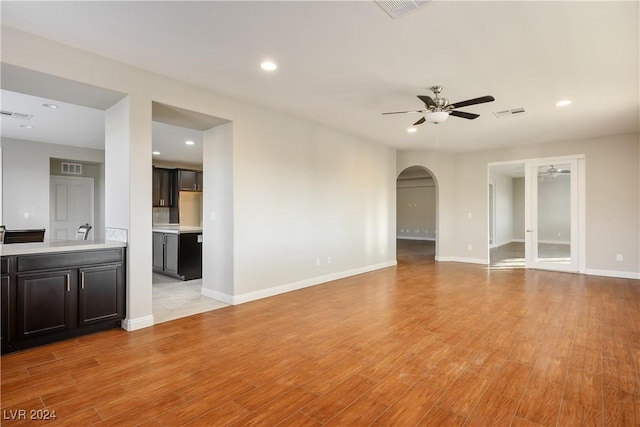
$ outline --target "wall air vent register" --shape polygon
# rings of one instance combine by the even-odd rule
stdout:
[[[12,118],[22,120],[30,120],[33,116],[34,115],[28,114],[20,113],[4,110],[0,110],[0,117]]]
[[[78,175],[82,175],[82,164],[76,163],[61,162],[61,173],[64,174]]]
[[[431,0],[378,0],[380,1],[375,1],[391,18],[396,19],[423,6]]]

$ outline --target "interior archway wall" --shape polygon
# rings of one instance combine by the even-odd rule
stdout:
[[[397,176],[408,167],[419,166],[427,170],[432,176],[436,185],[436,261],[443,261],[453,256],[453,246],[455,239],[453,215],[455,182],[453,155],[445,153],[430,151],[398,151],[397,156]]]

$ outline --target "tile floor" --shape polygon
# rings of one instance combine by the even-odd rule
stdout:
[[[192,315],[209,311],[228,306],[228,304],[201,295],[202,280],[181,281],[155,273],[153,273],[152,284],[153,282],[153,312],[155,323],[160,323],[185,317]]]

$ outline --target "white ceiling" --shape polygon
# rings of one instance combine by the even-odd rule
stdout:
[[[103,110],[87,107],[52,99],[33,96],[6,90],[0,90],[0,110],[33,116],[28,119],[0,116],[0,133],[3,137],[104,150],[105,124],[105,114]],[[196,129],[162,123],[159,120],[171,120],[179,117],[175,111],[168,110],[159,115],[158,121],[152,122],[152,140],[153,150],[161,153],[153,156],[154,160],[202,165],[202,131]],[[42,104],[56,104],[58,108],[47,108]],[[185,145],[186,140],[194,141],[194,145]],[[182,123],[194,123],[183,118]],[[217,124],[219,120],[209,121]],[[32,126],[27,128],[20,125]]]
[[[455,2],[435,1],[394,21],[376,3],[367,1],[231,2],[145,2],[2,2],[2,20],[4,24],[168,76],[263,105],[284,110],[399,149],[436,148],[453,152],[639,131],[639,2]],[[497,101],[463,109],[482,116],[473,121],[453,117],[440,125],[422,124],[414,135],[405,130],[420,117],[416,114],[381,116],[382,112],[423,108],[416,94],[428,95],[431,85],[444,85],[443,95],[453,102],[491,94]],[[528,112],[519,117],[497,119],[491,112],[522,107]],[[267,57],[278,63],[278,71],[265,73],[257,65]],[[554,104],[567,97],[574,103],[562,110]]]

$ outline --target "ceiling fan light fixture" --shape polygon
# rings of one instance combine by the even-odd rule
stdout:
[[[436,124],[439,123],[446,121],[449,116],[449,113],[445,111],[435,111],[425,114],[425,118],[428,122]]]
[[[571,105],[572,101],[567,99],[563,100],[561,100],[556,103],[556,106],[559,107],[565,107]]]

